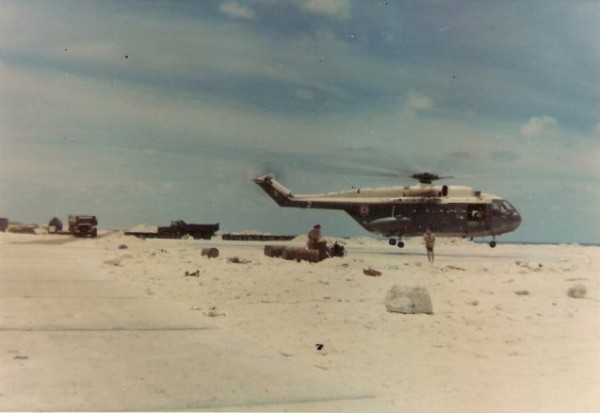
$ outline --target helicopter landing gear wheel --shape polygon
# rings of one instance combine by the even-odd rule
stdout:
[[[398,243],[398,247],[401,248],[403,248],[405,244],[403,243],[405,242],[399,241]]]
[[[396,245],[396,239],[392,238],[389,238],[388,243],[389,241],[389,245],[393,246]]]
[[[489,246],[492,248],[495,248],[496,246],[495,236],[492,241],[489,242]]]

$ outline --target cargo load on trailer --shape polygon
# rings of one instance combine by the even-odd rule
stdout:
[[[191,237],[195,239],[211,239],[219,229],[219,224],[188,224],[182,220],[171,221],[171,225],[167,227],[158,227],[156,232],[126,231],[125,235],[135,236],[139,238],[152,238],[175,239],[180,239],[186,237]]]
[[[283,235],[267,234],[251,232],[231,232],[227,233],[223,233],[220,237],[224,240],[247,241],[288,241],[293,239],[297,237],[297,235]]]

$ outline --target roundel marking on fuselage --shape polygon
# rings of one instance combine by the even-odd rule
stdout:
[[[365,216],[369,215],[370,211],[369,205],[365,204],[361,204],[359,207],[359,214],[364,217]]]

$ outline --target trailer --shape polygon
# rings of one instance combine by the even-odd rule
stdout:
[[[156,232],[149,232],[127,231],[123,234],[131,236],[135,236],[142,239],[150,238],[173,239],[180,239],[188,236],[194,239],[211,239],[219,229],[219,223],[213,224],[188,224],[182,220],[171,221],[171,225],[167,227],[158,227]]]

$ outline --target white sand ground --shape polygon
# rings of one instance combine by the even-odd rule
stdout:
[[[0,234],[0,243],[45,243],[55,251],[56,271],[73,254],[84,254],[95,271],[122,281],[135,290],[183,304],[196,316],[318,371],[367,390],[392,403],[402,412],[596,412],[600,401],[600,247],[500,245],[496,249],[464,241],[438,240],[435,264],[429,265],[419,240],[410,240],[403,250],[369,238],[345,240],[348,255],[314,264],[264,257],[263,243],[249,242],[178,240],[142,240],[106,231],[98,239],[74,239],[67,236]],[[386,312],[383,302],[387,291],[394,285],[426,287],[433,302],[433,315],[406,315]],[[567,289],[582,284],[587,290],[585,298],[568,297]],[[201,255],[201,248],[218,247],[221,256],[212,260]],[[382,271],[380,278],[363,275],[366,266]],[[24,266],[27,261],[27,248],[21,248]],[[199,271],[199,277],[185,276],[186,272]],[[316,344],[323,344],[322,350],[316,350]],[[238,263],[229,262],[235,256]]]

